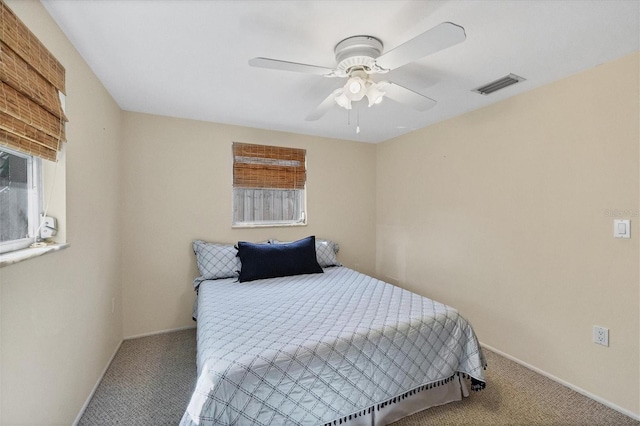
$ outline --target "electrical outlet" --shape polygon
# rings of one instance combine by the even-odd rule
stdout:
[[[593,342],[604,346],[609,346],[609,330],[606,328],[597,326],[593,326]]]

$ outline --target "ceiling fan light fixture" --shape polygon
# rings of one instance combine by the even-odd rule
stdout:
[[[344,94],[352,101],[358,101],[362,99],[366,95],[367,91],[368,81],[359,76],[351,76],[348,80],[344,87]]]
[[[369,107],[381,103],[385,95],[385,91],[379,90],[389,82],[383,82],[377,83],[371,80],[364,72],[358,71],[356,75],[351,75],[344,86],[334,92],[334,99],[338,105],[346,109],[351,109],[351,102],[356,102],[362,100],[366,95]]]
[[[361,91],[362,87],[360,83],[359,82],[354,80],[349,83],[349,92],[353,93],[351,94],[356,94]]]
[[[340,89],[339,89],[334,92],[334,99],[337,105],[348,110],[352,109],[351,101],[347,96],[344,90]]]
[[[377,84],[372,82],[368,89],[366,94],[368,101],[368,106],[370,107],[381,103],[384,97],[385,93],[379,89]]]

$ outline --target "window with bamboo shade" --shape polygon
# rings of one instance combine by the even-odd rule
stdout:
[[[65,91],[65,70],[60,63],[13,12],[4,1],[0,0],[0,205],[0,254],[28,247],[40,237],[43,194],[41,159],[56,161],[62,144],[65,140],[65,116],[63,108],[63,95]]]
[[[241,227],[260,226],[281,226],[302,225],[306,224],[305,204],[306,200],[306,151],[302,149],[242,143],[232,143],[233,161],[233,226]]]

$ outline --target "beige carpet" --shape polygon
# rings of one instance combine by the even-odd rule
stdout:
[[[124,341],[104,376],[79,423],[84,426],[105,425],[143,425],[148,426],[177,425],[184,413],[195,384],[196,369],[195,362],[196,345],[195,340],[195,329],[181,331]]]
[[[574,425],[578,426],[603,425],[640,425],[639,422],[605,406],[501,356],[484,349],[488,364],[485,374],[487,388],[480,392],[470,392],[470,397],[460,401],[427,410],[393,423],[394,426],[453,425]]]
[[[177,425],[185,409],[195,382],[195,329],[124,341],[80,421],[79,425]],[[504,358],[485,350],[489,366],[486,372],[487,388],[480,392],[474,392],[462,401],[423,411],[393,424],[397,426],[455,425],[640,425],[640,423]]]

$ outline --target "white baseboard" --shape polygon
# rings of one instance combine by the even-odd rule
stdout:
[[[120,342],[115,349],[110,358],[99,377],[94,386],[90,392],[85,402],[81,408],[77,416],[71,426],[77,426],[97,389],[108,369],[118,351],[121,346],[123,341]]]
[[[640,420],[640,415],[632,412],[613,403],[589,392],[583,389],[561,379],[549,373],[531,365],[521,360],[481,342],[480,345],[495,353],[516,363],[529,369],[550,379],[579,393],[608,407],[629,417],[636,420]]]
[[[158,331],[146,333],[130,336],[124,337],[124,340],[129,340],[138,338],[145,337],[179,331],[196,328],[196,324],[193,325],[165,330]]]

